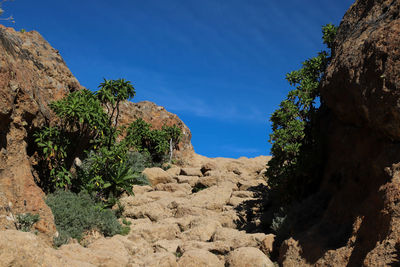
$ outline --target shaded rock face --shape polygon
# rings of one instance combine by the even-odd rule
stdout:
[[[327,144],[326,165],[318,197],[325,200],[322,212],[307,231],[296,233],[281,245],[280,260],[283,265],[352,266],[386,266],[392,264],[399,264],[400,242],[400,208],[398,204],[400,200],[400,176],[399,172],[400,150],[400,1],[387,0],[359,0],[352,5],[345,15],[339,28],[333,51],[333,58],[321,87],[322,101],[328,109],[324,118],[327,124],[326,135]]]
[[[12,215],[29,212],[40,215],[41,219],[35,226],[42,236],[50,240],[55,232],[52,213],[43,200],[45,195],[36,184],[33,166],[35,164],[33,146],[33,134],[35,130],[41,127],[48,121],[53,122],[56,118],[47,105],[52,101],[60,99],[69,93],[83,88],[69,70],[59,53],[46,42],[40,34],[34,31],[21,33],[14,30],[0,25],[0,230],[15,228],[14,222],[6,218]],[[132,103],[126,102],[121,104],[120,124],[128,124],[138,118],[142,118],[156,128],[161,128],[164,123],[168,125],[176,124],[182,129],[183,137],[179,147],[182,155],[186,152],[190,154],[193,150],[190,142],[191,136],[190,130],[186,126],[177,116],[150,102]]]

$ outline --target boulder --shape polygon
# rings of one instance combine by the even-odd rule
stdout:
[[[221,223],[211,218],[206,218],[198,217],[196,218],[190,222],[190,229],[182,233],[182,236],[184,240],[209,241],[211,239],[215,232],[217,228],[221,227]]]
[[[176,183],[169,183],[165,184],[158,184],[155,186],[155,190],[161,191],[174,192],[182,192],[186,194],[191,194],[192,192],[192,187],[187,183],[178,184]]]
[[[215,255],[206,250],[194,249],[196,250],[190,250],[184,253],[182,257],[179,258],[178,265],[180,267],[224,267],[224,263],[218,259],[219,258]]]
[[[203,176],[206,172],[214,170],[217,168],[216,164],[213,162],[208,162],[204,164],[201,167],[201,171],[203,174]]]
[[[199,181],[199,177],[197,176],[193,176],[179,175],[179,176],[175,178],[177,179],[178,183],[186,183],[190,185],[192,187],[194,187],[197,183]]]
[[[180,175],[191,176],[195,176],[199,177],[204,175],[203,174],[200,169],[196,168],[182,168],[180,174]]]
[[[149,267],[177,267],[178,265],[176,259],[176,257],[173,253],[169,252],[158,252],[160,253],[155,253],[144,259],[144,266]]]
[[[275,267],[274,263],[263,253],[259,249],[252,247],[242,247],[230,252],[226,259],[226,266],[233,267]]]
[[[152,167],[154,168],[147,168],[141,173],[144,174],[146,176],[152,186],[154,186],[160,183],[169,183],[173,181],[172,177],[167,172],[162,169],[157,167]]]
[[[165,171],[173,177],[178,177],[176,176],[180,175],[181,171],[181,168],[176,166],[174,166],[170,168]]]

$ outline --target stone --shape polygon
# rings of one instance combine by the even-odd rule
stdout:
[[[193,176],[179,175],[177,178],[178,183],[186,183],[190,185],[192,187],[194,187],[197,183],[199,181],[199,177],[197,176]]]
[[[154,189],[159,191],[176,192],[182,192],[186,194],[191,194],[192,192],[192,187],[187,183],[183,183],[179,184],[175,183],[168,183],[164,184],[157,184]]]
[[[224,263],[218,259],[218,257],[211,253],[205,250],[202,250],[199,249],[195,250],[190,250],[186,252],[182,255],[178,261],[178,266],[181,267],[224,267]]]
[[[181,168],[176,166],[174,166],[166,170],[166,171],[169,175],[173,177],[178,177],[176,176],[180,175],[181,171]]]
[[[259,249],[251,247],[242,247],[237,249],[236,249],[228,254],[226,261],[226,266],[233,267],[275,267],[274,263],[263,253]]]
[[[162,239],[164,240],[159,240],[154,243],[153,246],[155,252],[165,252],[176,253],[178,248],[178,247],[182,245],[183,241],[179,239],[169,240],[168,240]]]
[[[254,192],[250,191],[234,191],[233,193],[232,191],[232,196],[234,196],[240,198],[250,198],[254,197]]]
[[[182,168],[181,171],[180,175],[191,176],[195,176],[199,177],[204,175],[203,174],[200,169],[196,168]]]
[[[169,252],[158,252],[160,253],[155,253],[145,259],[144,264],[144,266],[149,267],[177,267],[178,265],[176,260],[176,256],[173,253]]]
[[[147,168],[141,173],[144,174],[146,176],[152,186],[154,186],[160,183],[169,183],[173,181],[172,177],[165,171],[163,169],[156,167],[152,167],[154,168]]]
[[[163,223],[149,223],[151,224],[145,223],[147,224],[142,224],[131,227],[131,231],[138,234],[144,239],[149,242],[155,242],[155,241],[164,239],[168,240],[172,240],[177,239],[180,235],[181,232],[179,227],[177,224]]]
[[[258,247],[261,242],[256,239],[256,237],[251,235],[252,234],[247,234],[243,231],[239,231],[235,229],[230,228],[220,227],[221,228],[217,228],[212,238],[213,242],[217,241],[221,241],[225,242],[230,245],[232,249],[235,249],[241,247]]]
[[[217,210],[222,211],[223,206],[227,204],[230,198],[232,192],[232,188],[236,186],[228,181],[217,186],[213,186],[209,188],[204,189],[193,195],[191,202],[193,206],[198,207],[204,208],[212,210]]]
[[[211,239],[215,232],[218,227],[221,227],[221,223],[215,220],[208,218],[196,217],[198,218],[196,218],[190,222],[190,229],[182,233],[182,238],[185,240],[208,241]]]
[[[222,179],[220,177],[216,176],[204,176],[199,179],[198,182],[199,183],[207,187],[212,187],[210,186],[218,185],[221,181]]]
[[[275,235],[273,234],[267,234],[263,240],[262,239],[261,246],[261,250],[265,253],[263,254],[270,255],[273,251],[273,247],[275,239]]]
[[[153,189],[153,187],[148,185],[134,185],[133,184],[132,189],[135,195],[142,194],[146,192],[152,191]]]
[[[214,170],[217,168],[216,164],[212,162],[208,162],[204,164],[201,167],[201,171],[203,174],[203,176],[206,172]]]
[[[234,207],[239,206],[239,205],[248,201],[256,200],[253,198],[242,198],[234,196],[232,196],[229,201],[228,204],[234,206]]]

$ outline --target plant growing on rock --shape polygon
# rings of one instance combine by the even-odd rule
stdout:
[[[100,205],[95,203],[87,193],[80,192],[78,195],[68,191],[58,191],[47,196],[46,203],[52,210],[59,235],[54,241],[55,245],[61,245],[67,242],[71,238],[81,239],[84,232],[89,230],[96,229],[106,236],[111,236],[122,233],[123,229],[121,225],[112,211],[108,209],[103,209]]]
[[[24,214],[18,214],[16,215],[17,223],[17,229],[22,231],[25,232],[30,232],[33,225],[40,220],[40,218],[39,214],[36,214],[26,213]]]
[[[171,160],[172,156],[172,152],[179,142],[181,137],[181,130],[177,125],[169,126],[164,125],[161,130],[153,129],[150,128],[151,125],[145,122],[143,119],[140,118],[130,124],[127,130],[126,143],[131,147],[142,153],[148,153],[151,157],[153,162],[158,163],[162,163],[165,159],[169,151],[169,159]]]
[[[319,118],[321,111],[319,104],[319,84],[326,68],[330,61],[330,53],[326,51],[322,51],[316,57],[304,61],[300,70],[290,72],[286,75],[286,79],[294,89],[289,92],[285,100],[281,102],[279,108],[271,115],[272,128],[273,132],[270,136],[272,158],[268,163],[267,175],[270,186],[280,192],[283,202],[290,202],[295,199],[301,199],[311,192],[318,182],[318,177],[321,164],[321,142],[318,129],[320,123]],[[329,23],[322,28],[323,36],[323,42],[329,49],[332,47],[336,32],[336,27]]]
[[[170,148],[170,155],[180,140],[181,130],[176,126],[164,126],[160,130],[150,129],[150,125],[141,119],[136,120],[128,128],[118,127],[119,106],[122,101],[130,99],[135,96],[135,90],[131,83],[123,79],[115,80],[105,80],[100,84],[98,92],[93,93],[87,90],[74,91],[62,99],[51,103],[50,107],[59,119],[56,125],[44,127],[34,134],[39,160],[40,186],[48,192],[53,192],[58,188],[77,192],[84,190],[104,201],[111,197],[118,197],[123,191],[133,195],[131,188],[132,184],[145,184],[149,181],[140,173],[145,167],[149,167],[155,163],[159,164],[163,162]],[[76,158],[84,159],[80,167],[75,165]],[[126,137],[118,142],[116,137],[121,136],[126,129]],[[142,156],[138,157],[133,151],[139,152]]]

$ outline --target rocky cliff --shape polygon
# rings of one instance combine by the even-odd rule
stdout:
[[[53,49],[36,31],[20,33],[0,25],[0,230],[16,228],[9,213],[16,214],[30,212],[39,214],[41,219],[34,227],[44,236],[51,237],[55,231],[52,213],[43,200],[44,194],[35,184],[32,166],[32,135],[34,130],[44,125],[45,122],[55,120],[54,116],[48,106],[50,102],[61,98],[70,92],[82,89],[82,87],[69,70],[57,50]],[[191,135],[190,131],[186,126],[177,116],[150,102],[144,102],[135,104],[126,102],[121,109],[121,123],[129,123],[140,116],[156,128],[161,127],[164,123],[171,124],[177,124],[182,130],[184,135],[180,144],[181,152],[189,154],[193,151],[190,141]]]
[[[400,254],[400,118],[400,0],[358,0],[349,9],[341,22],[333,50],[332,62],[328,68],[321,89],[321,101],[326,108],[325,122],[327,126],[325,130],[327,144],[325,172],[319,192],[314,198],[314,205],[320,205],[322,212],[309,220],[313,222],[306,230],[294,233],[293,237],[283,243],[280,253],[280,261],[286,266],[304,266],[308,265],[327,266],[385,266],[399,264]],[[324,200],[315,203],[317,199]]]

